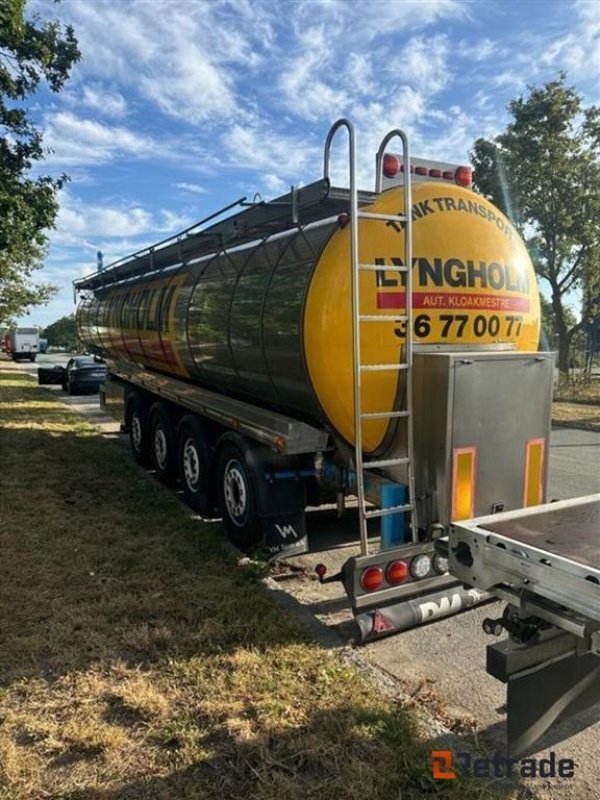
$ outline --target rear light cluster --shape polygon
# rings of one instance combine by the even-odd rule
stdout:
[[[360,583],[365,592],[374,592],[386,586],[391,587],[399,585],[408,579],[421,580],[429,576],[433,573],[440,575],[445,574],[448,570],[448,560],[437,555],[432,557],[424,552],[406,560],[399,559],[389,562],[386,566],[372,565],[367,567],[361,572]]]
[[[437,168],[429,168],[425,166],[411,166],[410,171],[413,174],[434,179],[442,179],[455,182],[458,185],[466,187],[470,186],[472,182],[472,171],[470,167],[466,166],[461,166],[453,170],[441,170]],[[404,166],[396,155],[385,153],[383,159],[383,173],[386,178],[394,178],[400,173],[404,171]]]

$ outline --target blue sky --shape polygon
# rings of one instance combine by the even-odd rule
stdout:
[[[362,188],[372,188],[374,153],[383,134],[394,126],[407,130],[415,156],[465,163],[475,138],[495,136],[507,123],[506,104],[532,84],[541,85],[564,70],[587,104],[600,102],[600,1],[572,0],[289,0],[65,0],[57,6],[48,0],[36,0],[27,6],[45,18],[56,16],[74,26],[83,56],[65,89],[58,96],[42,90],[29,103],[52,151],[42,169],[47,174],[69,173],[71,180],[60,196],[61,208],[41,277],[61,288],[47,307],[34,309],[23,322],[45,325],[74,310],[71,281],[94,270],[97,250],[103,251],[105,263],[180,230],[242,195],[272,198],[293,184],[310,182],[321,176],[323,140],[332,121],[346,115],[356,126]],[[340,158],[334,160],[334,176],[343,181]]]

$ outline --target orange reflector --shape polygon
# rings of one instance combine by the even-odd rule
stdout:
[[[545,442],[544,437],[543,438],[531,439],[526,442],[525,466],[524,487],[524,498],[523,503],[525,507],[537,505],[543,503],[543,485]]]
[[[475,498],[475,474],[476,448],[454,448],[453,453],[452,506],[452,521],[472,518],[474,514]]]

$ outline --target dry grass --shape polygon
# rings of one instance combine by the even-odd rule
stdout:
[[[600,405],[589,405],[582,403],[557,402],[555,401],[552,406],[552,421],[561,425],[565,425],[590,430],[600,431]]]
[[[297,621],[280,609],[252,571],[243,571],[221,543],[219,526],[202,525],[184,512],[174,496],[127,460],[120,451],[24,375],[2,372],[1,465],[3,504],[0,531],[0,799],[125,800],[181,798],[286,800],[422,798],[441,795],[463,799],[497,797],[496,790],[486,782],[446,781],[434,783],[430,776],[430,744],[419,734],[412,711],[386,699],[335,655],[310,642]]]
[[[555,400],[567,402],[577,402],[586,403],[592,405],[596,404],[600,405],[600,379],[596,377],[592,379],[577,379],[566,382],[560,382],[555,392]]]
[[[590,430],[600,431],[600,380],[596,378],[592,380],[578,378],[568,381],[561,381],[555,390],[552,411],[552,422],[560,424]]]

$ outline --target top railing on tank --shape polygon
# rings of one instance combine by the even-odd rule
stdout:
[[[350,189],[332,186],[329,176],[329,157],[332,135],[330,130],[325,146],[324,171],[322,179],[299,188],[292,186],[289,193],[269,201],[258,200],[248,201],[245,196],[238,199],[174,235],[112,262],[102,270],[94,272],[73,282],[74,291],[93,290],[187,263],[195,259],[266,238],[272,235],[315,223],[335,222],[338,216],[347,212]],[[380,192],[381,178],[378,173],[376,192],[358,191],[357,198],[359,207],[374,202]],[[217,219],[235,208],[241,208],[238,212],[222,219]],[[380,157],[376,169],[381,172]]]

